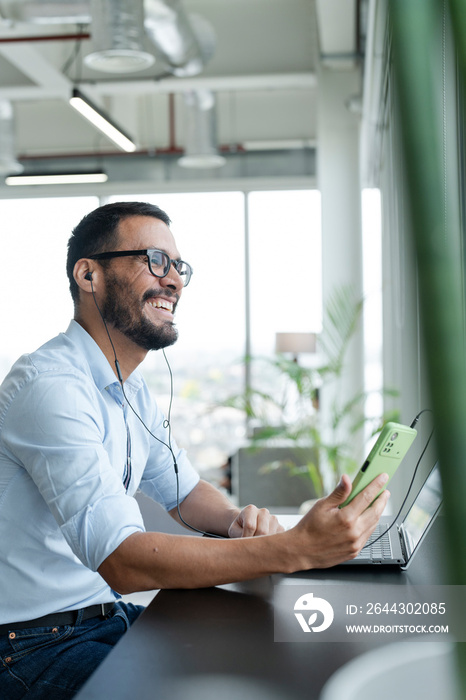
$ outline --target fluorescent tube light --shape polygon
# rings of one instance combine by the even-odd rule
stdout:
[[[107,181],[108,177],[104,172],[90,172],[88,173],[68,173],[50,174],[46,173],[40,174],[32,174],[10,175],[5,178],[6,185],[13,186],[43,185],[64,184],[79,184],[102,183]]]
[[[129,136],[106,115],[76,88],[73,88],[72,95],[69,101],[72,107],[78,111],[83,116],[104,134],[115,143],[118,147],[127,152],[135,152],[136,146]]]

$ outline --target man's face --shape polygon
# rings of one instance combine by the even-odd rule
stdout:
[[[146,256],[112,259],[105,271],[105,295],[102,305],[102,312],[104,320],[144,350],[156,350],[169,346],[176,342],[178,335],[174,322],[174,313],[183,285],[180,277],[172,265],[167,277],[157,278],[150,273]],[[152,217],[135,216],[121,221],[119,228],[119,242],[114,250],[136,250],[150,248],[157,248],[167,253],[174,260],[180,257],[173,237],[167,226],[161,221]]]

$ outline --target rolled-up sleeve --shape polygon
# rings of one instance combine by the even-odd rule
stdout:
[[[67,373],[50,371],[40,373],[18,392],[10,407],[4,423],[3,440],[12,458],[23,467],[35,484],[72,551],[86,567],[94,571],[132,533],[145,530],[137,502],[127,494],[104,446],[106,427],[99,406],[100,397],[95,385],[85,376],[71,371]]]

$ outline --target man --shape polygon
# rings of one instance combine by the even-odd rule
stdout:
[[[332,494],[318,502],[294,529],[285,532],[267,510],[249,506],[240,511],[212,486],[201,480],[171,438],[170,428],[152,399],[137,369],[149,350],[161,349],[176,341],[175,310],[193,270],[181,257],[169,228],[170,220],[158,206],[129,202],[106,205],[88,214],[74,230],[69,242],[67,268],[76,314],[67,331],[16,363],[0,389],[0,559],[2,604],[0,610],[0,695],[11,700],[23,697],[71,698],[141,611],[117,601],[119,594],[162,588],[203,587],[281,572],[331,566],[357,555],[375,526],[389,497],[387,492],[369,506],[385,481],[379,477],[347,507],[340,509],[352,487],[346,475]],[[205,538],[146,532],[134,495],[138,487],[165,507],[174,518],[221,537]]]

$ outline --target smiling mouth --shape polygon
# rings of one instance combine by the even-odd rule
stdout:
[[[174,303],[165,299],[158,298],[156,299],[148,300],[147,303],[154,308],[159,309],[163,309],[173,314],[174,310]]]

